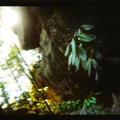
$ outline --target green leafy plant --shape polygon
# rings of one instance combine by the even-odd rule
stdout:
[[[65,101],[58,104],[57,109],[56,109],[58,113],[67,112],[69,112],[80,109],[81,105],[81,101],[79,100],[74,101],[74,100],[71,101],[70,99],[69,101]]]
[[[93,44],[96,39],[96,36],[91,34],[87,34],[89,33],[87,32],[93,28],[95,27],[92,25],[83,25],[75,32],[71,42],[68,45],[64,54],[67,58],[68,56],[68,70],[70,70],[70,66],[75,66],[76,68],[76,72],[80,70],[81,66],[83,67],[81,68],[88,71],[88,76],[92,75],[91,74],[91,71],[92,67],[94,68],[96,72],[95,79],[96,80],[98,80],[98,67],[99,69],[98,60],[99,60],[103,57],[102,56],[97,50],[96,51],[94,46]],[[97,44],[96,42],[95,44]]]
[[[46,115],[51,114],[51,112],[48,108],[48,107],[45,102],[47,100],[45,99],[44,99],[40,92],[43,92],[41,93],[45,96],[44,90],[40,89],[38,90],[32,85],[30,88],[29,92],[24,92],[18,97],[16,97],[16,99],[9,107],[13,109],[15,108],[19,109],[23,108],[28,109],[28,114],[31,110],[32,112],[32,114]],[[50,106],[52,107],[50,103],[49,106]]]
[[[94,96],[101,94],[99,93],[94,93],[96,94],[91,94],[88,98],[83,101],[82,108],[80,111],[80,115],[93,114],[105,114],[105,110],[104,112],[103,107],[102,105],[98,105],[97,102],[97,98]]]
[[[5,89],[6,82],[2,81],[0,83],[0,98],[2,98],[3,99],[2,104],[2,105],[0,105],[1,106],[4,105],[5,104],[9,105],[9,95],[7,91]]]
[[[101,93],[96,93],[92,94],[92,93],[88,96],[89,97],[84,100],[85,101],[78,100],[66,101],[59,103],[57,108],[56,108],[58,113],[61,114],[61,113],[65,114],[68,113],[66,114],[71,114],[71,115],[75,113],[76,115],[80,115],[93,114],[105,114],[105,110],[104,112],[103,107],[102,105],[98,105],[96,95],[98,95]]]

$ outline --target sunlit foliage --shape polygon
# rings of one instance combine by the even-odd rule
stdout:
[[[0,99],[2,99],[2,103],[1,101],[0,104],[1,108],[4,104],[7,104],[8,107],[9,103],[9,97],[8,93],[5,89],[5,85],[6,83],[2,81],[1,83],[0,81]]]

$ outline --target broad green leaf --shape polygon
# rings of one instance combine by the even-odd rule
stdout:
[[[72,55],[72,65],[75,65],[76,53],[77,52],[73,52],[71,53]]]
[[[87,61],[86,60],[87,57],[86,52],[83,47],[79,45],[79,56],[83,61]]]
[[[82,38],[81,36],[81,41],[88,42],[90,42],[94,40],[91,36],[90,40],[89,38]]]
[[[79,65],[78,64],[79,59],[80,58],[76,57],[75,62],[75,66]]]
[[[84,33],[80,34],[79,37],[81,37],[81,40],[86,42],[90,42],[90,41],[94,40],[93,37]]]
[[[85,24],[86,25],[82,25],[81,28],[85,30],[90,30],[95,27],[93,25]]]
[[[90,104],[88,100],[86,104],[88,106],[90,106]]]
[[[78,36],[77,35],[77,30],[74,34],[74,37]]]
[[[79,66],[80,62],[79,60],[77,67],[76,65],[76,71],[75,69],[76,72],[79,71]]]
[[[72,51],[76,51],[76,44],[74,38],[73,38],[71,42],[72,47]]]
[[[72,55],[71,53],[68,59],[68,65],[71,65],[72,61]]]
[[[88,75],[90,78],[91,70],[91,58],[89,58],[88,61]]]
[[[92,64],[95,70],[96,69],[98,68],[98,64],[95,59],[91,59]]]
[[[69,43],[65,52],[64,56],[68,56],[70,52],[70,46]]]
[[[66,105],[71,104],[71,103],[72,102],[68,101],[67,100]]]
[[[95,97],[91,97],[92,100],[96,102],[96,98]]]
[[[88,69],[88,65],[87,61],[82,61],[82,66],[86,71]]]
[[[78,40],[81,40],[81,37],[78,37]]]
[[[96,71],[95,78],[96,81],[98,81],[98,76],[99,78],[98,74],[98,71]]]
[[[91,100],[88,102],[93,103],[94,103],[95,105],[96,101]]]
[[[78,29],[77,34],[78,35],[80,35],[82,33],[80,29]]]
[[[76,59],[75,63],[76,69],[77,72],[79,69],[80,64],[80,60],[77,56]]]

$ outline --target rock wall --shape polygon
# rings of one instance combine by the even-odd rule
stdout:
[[[120,46],[119,35],[120,29],[119,31],[120,21],[119,6],[89,5],[83,5],[82,4],[75,6],[59,6],[29,7],[21,8],[23,12],[23,25],[24,41],[25,43],[23,47],[25,49],[30,49],[40,47],[42,54],[43,58],[40,62],[37,71],[39,75],[40,81],[44,82],[48,86],[63,100],[85,98],[93,90],[97,91],[101,91],[106,95],[103,95],[107,98],[107,94],[111,95],[111,93],[119,89],[118,85],[119,83],[118,79],[114,82],[115,75],[120,78],[119,74],[120,70],[115,66],[120,66],[119,62],[115,64],[107,62],[106,59],[108,57],[120,57]],[[101,69],[100,73],[101,75],[100,79],[97,83],[92,76],[88,78],[85,72],[80,72],[75,73],[74,71],[67,71],[67,59],[64,55],[65,50],[73,35],[76,30],[83,24],[91,24],[96,27],[91,32],[96,35],[98,40],[102,41],[101,52],[104,57],[103,61],[101,63]],[[109,77],[109,72],[110,74],[115,70],[118,74],[114,74]],[[111,86],[113,82],[115,86]],[[108,67],[109,65],[113,65],[109,68]]]

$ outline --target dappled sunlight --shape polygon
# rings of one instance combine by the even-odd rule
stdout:
[[[21,50],[19,39],[19,37],[12,31],[11,27],[16,26],[18,26],[20,22],[20,17],[18,13],[20,12],[16,11],[13,9],[11,9],[16,7],[0,7],[1,16],[0,17],[0,67],[1,65],[0,74],[0,84],[3,80],[4,81],[6,82],[5,86],[5,90],[9,93],[10,96],[9,101],[10,103],[14,101],[15,100],[14,98],[19,96],[24,91],[28,91],[30,84],[31,86],[31,81],[24,75],[23,75],[19,78],[15,77],[18,75],[17,67],[15,72],[14,69],[16,68],[9,68],[8,63],[5,61],[11,57],[9,56],[7,55],[10,54],[11,50],[11,47],[14,51],[12,52],[16,51],[14,45],[16,45],[20,51],[23,58],[27,64],[29,66],[33,64],[40,59],[35,55],[37,54],[35,50],[31,50],[25,51],[26,50]],[[21,65],[25,67],[26,69],[25,64],[21,63]],[[10,62],[14,65],[15,61],[12,62],[14,63]],[[28,74],[29,74],[28,71],[24,71]],[[22,91],[20,90],[19,86],[21,87]],[[15,79],[19,80],[18,81],[18,84],[17,81]],[[3,101],[0,101],[0,105],[1,103]],[[16,67],[15,65],[14,67]],[[0,99],[2,99],[1,97]]]

